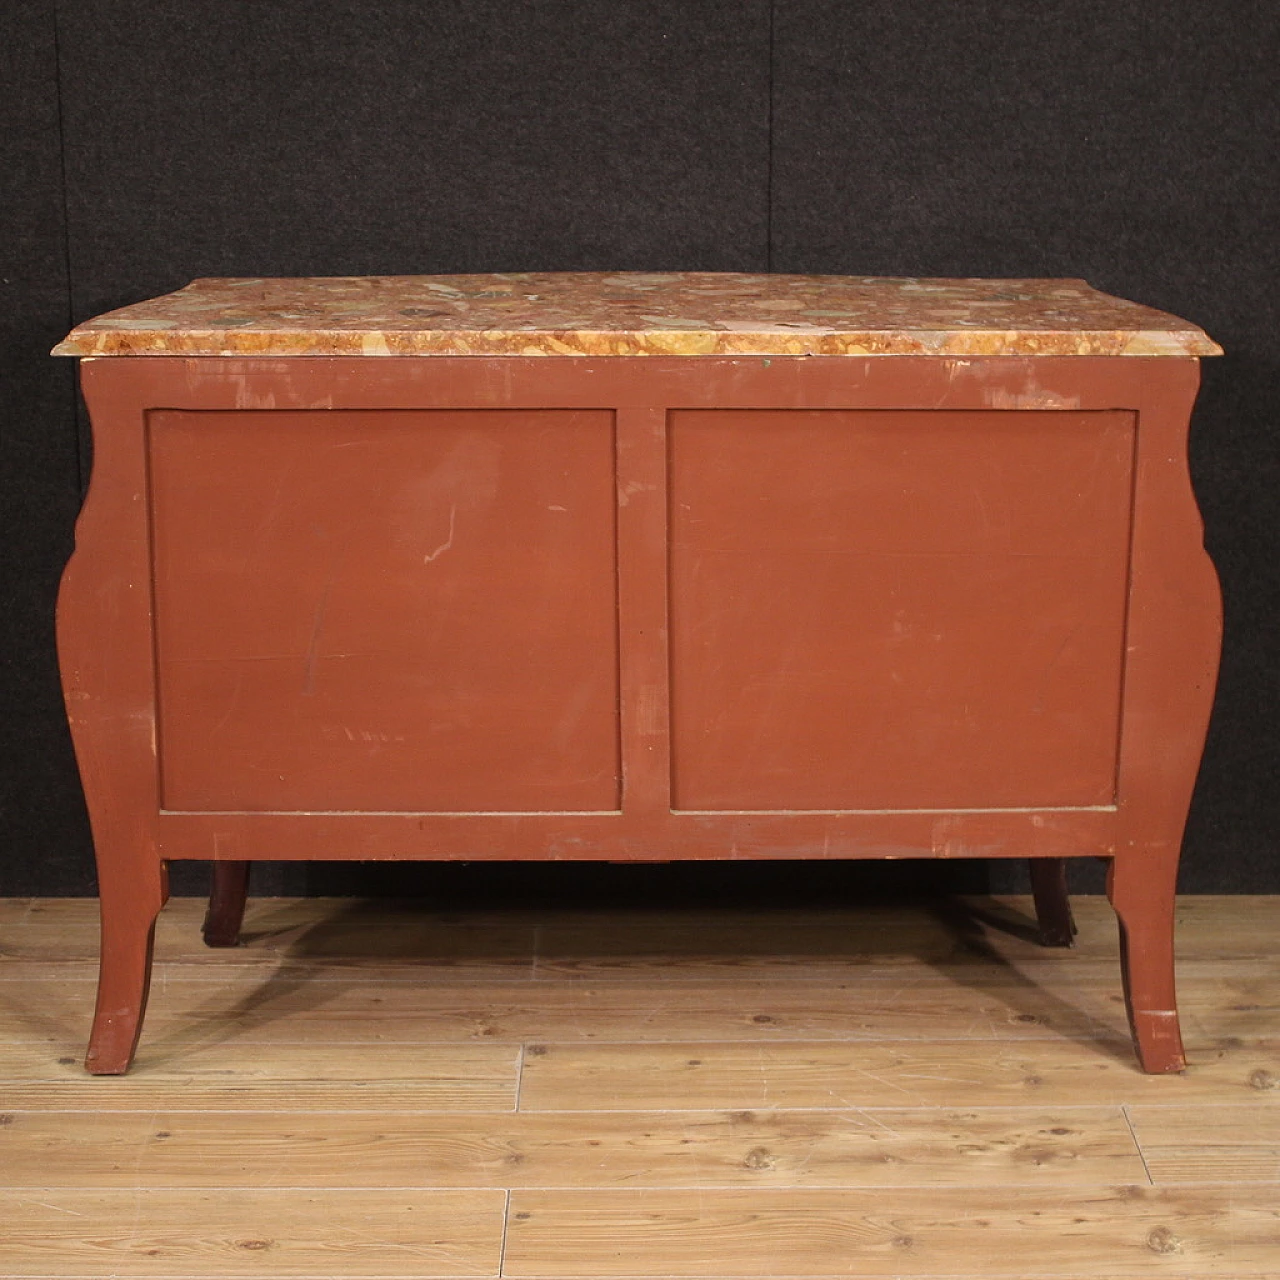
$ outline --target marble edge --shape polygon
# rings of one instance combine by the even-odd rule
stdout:
[[[773,356],[1114,356],[1195,357],[1223,355],[1223,349],[1201,330],[1188,325],[1187,329],[937,330],[897,329],[800,333],[794,331],[584,330],[382,330],[161,329],[93,330],[92,321],[69,334],[51,350],[51,355],[74,357],[225,357],[458,356],[462,357]]]

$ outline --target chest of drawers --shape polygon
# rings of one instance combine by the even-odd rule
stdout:
[[[1186,469],[1185,438],[1201,357],[1218,349],[1193,325],[1067,281],[932,281],[725,275],[570,275],[206,281],[83,324],[56,350],[79,357],[96,446],[93,479],[59,602],[59,643],[67,705],[95,835],[103,921],[100,995],[87,1065],[101,1074],[128,1068],[144,1010],[152,933],[170,859],[212,859],[217,871],[210,940],[233,939],[253,859],[1031,858],[1044,922],[1066,940],[1063,858],[1104,857],[1122,932],[1124,979],[1140,1062],[1154,1072],[1182,1067],[1173,984],[1172,920],[1178,850],[1211,702],[1220,630],[1218,595]]]

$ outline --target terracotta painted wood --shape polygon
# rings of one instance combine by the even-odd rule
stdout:
[[[1134,425],[1132,413],[950,409],[944,411],[684,411],[671,414],[671,562],[673,746],[678,810],[729,811],[1068,809],[1114,804],[1127,561]]]
[[[156,411],[148,415],[162,808],[171,811],[422,812],[618,811],[619,731],[612,415],[606,411],[430,410],[416,412]]]
[[[996,857],[1109,858],[1134,1035],[1147,1071],[1181,1069],[1172,981],[1172,909],[1178,849],[1211,701],[1220,628],[1217,591],[1186,472],[1185,437],[1198,362],[1178,357],[442,358],[149,358],[84,360],[82,378],[96,436],[96,469],[60,600],[59,636],[68,708],[94,823],[103,891],[104,963],[89,1069],[125,1071],[144,1009],[149,940],[168,859],[566,859]]]
[[[120,1074],[127,1070],[138,1040],[149,992],[155,920],[168,895],[166,862],[157,847],[160,801],[155,734],[150,526],[146,497],[146,443],[138,433],[109,431],[95,439],[92,491],[78,520],[76,549],[64,572],[58,601],[57,634],[63,689],[94,838],[101,920],[100,973],[97,1004],[85,1064],[95,1074]]]

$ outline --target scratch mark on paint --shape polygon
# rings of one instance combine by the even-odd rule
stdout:
[[[1032,708],[1034,714],[1043,714],[1050,683],[1054,673],[1071,643],[1079,630],[1079,626],[1073,625],[1062,638],[1052,655],[1041,676]]]
[[[457,505],[453,504],[450,509],[448,533],[446,540],[425,556],[423,560],[424,564],[430,564],[453,545],[456,521]]]
[[[654,491],[655,485],[635,480],[629,480],[618,487],[617,501],[619,506],[624,507],[628,505],[631,497],[641,493]]]
[[[1080,395],[1064,394],[1041,387],[1038,378],[1033,374],[1027,377],[1025,386],[1021,389],[1012,391],[1000,386],[985,388],[986,407],[993,409],[1044,410],[1074,410],[1080,407]]]
[[[243,686],[244,678],[243,668],[238,665],[235,674],[235,678],[231,695],[228,700],[226,710],[217,723],[210,731],[209,736],[214,737],[226,726],[238,708]]]
[[[335,560],[326,579],[316,610],[304,665],[304,674],[302,692],[304,696],[313,696],[315,691],[315,672],[319,642],[326,614],[333,581],[336,574],[337,560]]]

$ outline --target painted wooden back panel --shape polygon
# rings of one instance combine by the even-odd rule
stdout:
[[[1124,412],[706,410],[673,413],[670,428],[673,807],[694,810],[932,809],[1109,805],[1115,796],[1134,440],[1134,416]]]
[[[152,412],[148,432],[153,511],[159,736],[163,805],[168,810],[263,811],[616,811],[620,798],[613,413],[601,410],[429,410]]]

